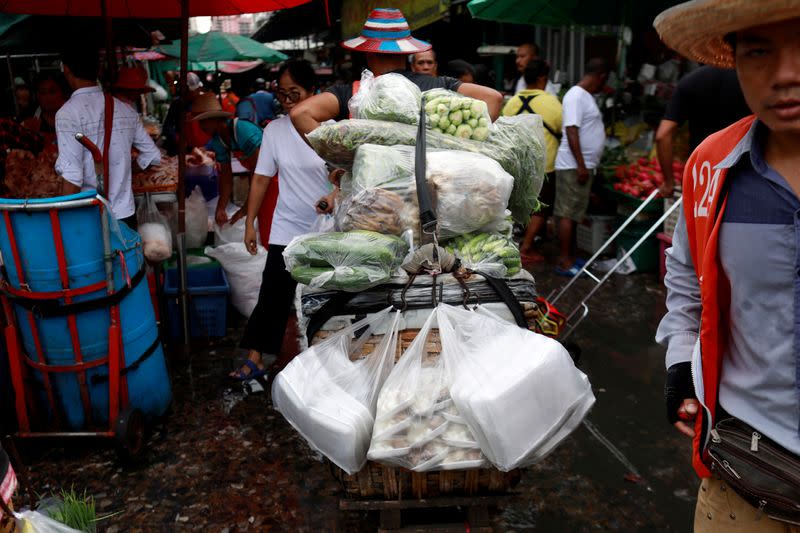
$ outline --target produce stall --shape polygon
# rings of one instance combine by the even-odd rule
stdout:
[[[423,93],[402,76],[388,74],[374,80],[367,75],[351,103],[352,119],[320,127],[308,136],[311,146],[328,162],[346,169],[334,214],[327,222],[328,232],[299,235],[284,250],[287,269],[298,282],[297,312],[305,349],[276,376],[272,388],[273,404],[314,449],[326,457],[343,488],[342,510],[380,510],[383,529],[400,528],[404,508],[464,506],[471,529],[480,530],[488,524],[487,506],[510,494],[524,468],[541,460],[579,424],[595,400],[588,382],[560,343],[538,332],[549,328],[532,276],[521,268],[519,251],[511,236],[514,219],[525,221],[538,204],[537,196],[544,177],[544,151],[541,118],[531,114],[490,122],[484,103],[440,90]]]

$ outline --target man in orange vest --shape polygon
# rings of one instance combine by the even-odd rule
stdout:
[[[654,25],[666,44],[692,60],[724,68],[735,67],[746,102],[754,114],[705,139],[689,158],[683,179],[683,209],[667,259],[667,313],[660,325],[656,339],[667,346],[665,394],[669,421],[694,441],[693,466],[702,479],[695,515],[695,531],[797,531],[786,523],[800,524],[800,252],[800,0],[696,0],[673,7],[657,17]]]

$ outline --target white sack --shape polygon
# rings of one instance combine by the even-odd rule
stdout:
[[[267,258],[267,250],[259,245],[255,256],[250,254],[243,242],[234,242],[213,248],[207,246],[204,251],[205,255],[217,260],[225,271],[231,290],[231,304],[243,315],[249,318],[257,303],[263,275]]]

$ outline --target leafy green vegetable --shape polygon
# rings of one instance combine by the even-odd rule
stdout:
[[[374,78],[365,74],[362,78],[362,82],[358,92],[351,100],[350,104],[352,115],[364,119],[382,120],[410,124],[418,124],[421,102],[421,92],[417,85],[413,83],[401,74],[391,73]]]

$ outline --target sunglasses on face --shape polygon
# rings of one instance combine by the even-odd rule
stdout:
[[[292,91],[278,91],[277,96],[279,100],[288,102],[292,103],[296,102],[300,99],[301,95],[299,91],[294,90]]]

